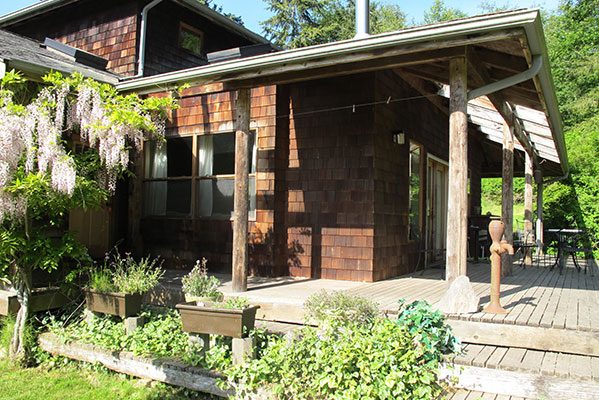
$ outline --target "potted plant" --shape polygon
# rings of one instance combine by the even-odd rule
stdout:
[[[91,272],[89,286],[85,291],[87,308],[94,312],[119,316],[124,318],[138,315],[141,310],[143,295],[158,284],[164,272],[161,268],[158,258],[152,259],[146,257],[137,262],[128,253],[123,259],[117,251],[112,257],[107,256],[102,267]]]
[[[240,297],[234,297],[224,300],[224,295],[218,290],[220,283],[217,277],[207,275],[207,259],[201,259],[188,275],[183,278],[183,289],[187,302],[176,305],[181,315],[184,332],[199,334],[213,334],[237,338],[245,338],[254,327],[256,312],[259,306],[251,306],[246,298]]]

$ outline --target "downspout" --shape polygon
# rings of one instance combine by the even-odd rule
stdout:
[[[370,35],[370,28],[369,5],[369,0],[357,0],[355,7],[355,15],[356,20],[355,22],[356,28],[356,32],[355,39],[365,38]]]
[[[7,67],[4,59],[0,59],[0,79],[4,78],[4,75],[5,77]]]
[[[139,47],[138,51],[139,55],[138,62],[138,74],[134,77],[142,77],[144,74],[145,60],[145,56],[147,36],[147,26],[148,12],[154,7],[164,0],[154,0],[149,3],[143,8],[141,13],[140,34]]]
[[[470,91],[468,93],[468,99],[469,101],[479,97],[487,95],[498,91],[518,84],[533,78],[539,73],[543,64],[543,60],[541,55],[535,55],[533,58],[532,66],[527,70],[517,74]]]

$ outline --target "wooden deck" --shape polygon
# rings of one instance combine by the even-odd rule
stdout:
[[[502,280],[501,284],[501,301],[508,314],[502,315],[481,312],[451,317],[471,321],[488,322],[574,330],[599,332],[599,277],[595,274],[580,272],[569,266],[561,275],[557,269],[531,267],[526,269],[515,266],[513,275]],[[383,311],[392,312],[397,311],[397,302],[400,297],[409,301],[425,300],[432,304],[437,304],[447,287],[443,277],[443,269],[428,269],[424,273],[420,272],[380,282],[363,285],[346,291],[377,301]],[[490,267],[488,263],[469,264],[468,275],[476,292],[481,298],[481,307],[489,303],[490,278]]]

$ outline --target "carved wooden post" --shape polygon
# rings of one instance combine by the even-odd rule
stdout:
[[[491,259],[491,275],[490,298],[490,303],[482,310],[489,313],[504,314],[508,312],[500,305],[500,286],[502,263],[502,254],[513,254],[513,247],[505,240],[501,240],[504,234],[505,226],[503,222],[498,220],[493,220],[489,225],[489,233],[492,240],[492,243],[490,247]]]
[[[525,152],[525,179],[524,202],[524,223],[525,237],[527,241],[526,245],[531,243],[533,236],[533,193],[533,160],[531,155],[527,152]],[[528,266],[532,266],[532,252],[530,248],[526,248],[524,256],[524,265]]]
[[[457,276],[466,275],[467,269],[467,206],[468,140],[467,131],[468,127],[467,116],[467,70],[465,58],[455,58],[450,60],[450,115],[449,138],[449,173],[446,258],[446,280],[451,283]]]
[[[248,148],[250,124],[250,110],[251,98],[250,89],[241,89],[237,92],[236,109],[235,168],[234,216],[233,227],[232,268],[232,286],[233,292],[247,292],[248,247],[248,210],[249,206],[248,191],[249,180],[248,155]]]
[[[503,153],[502,176],[502,220],[505,226],[505,238],[508,243],[513,245],[513,160],[514,144],[513,129],[508,125],[504,123],[503,130]],[[513,262],[511,255],[505,254],[502,258],[502,276],[507,276],[512,274]]]

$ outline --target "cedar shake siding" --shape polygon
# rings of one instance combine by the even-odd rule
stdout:
[[[373,210],[373,156],[374,132],[372,107],[359,107],[353,112],[350,104],[371,102],[374,94],[373,74],[363,74],[339,78],[317,80],[289,86],[290,100],[288,167],[286,176],[287,196],[287,213],[285,223],[287,230],[287,243],[293,258],[289,257],[289,273],[294,276],[362,281],[371,281],[373,277],[373,237],[374,231]],[[349,105],[349,109],[333,110]]]
[[[250,45],[254,43],[237,35],[180,5],[168,1],[164,1],[151,10],[148,15],[148,47],[146,53],[145,75],[148,76],[192,67],[207,64],[206,54],[217,51]],[[179,31],[181,22],[203,34],[201,54],[197,55],[179,46]]]
[[[160,255],[169,260],[170,266],[191,266],[198,258],[205,257],[209,260],[210,269],[230,272],[231,264],[232,224],[229,218],[207,218],[196,215],[184,217],[164,217],[142,216],[139,211],[143,206],[143,184],[138,180],[134,186],[132,198],[139,199],[130,203],[130,215],[141,219],[139,232],[132,232],[133,237],[139,233],[143,249],[141,253]],[[256,132],[257,155],[256,162],[256,218],[249,223],[252,272],[270,275],[274,273],[274,257],[273,242],[276,231],[274,224],[275,162],[276,103],[277,91],[275,86],[252,88],[251,113],[251,129]],[[185,91],[180,103],[180,108],[173,112],[173,118],[167,129],[168,137],[187,137],[207,135],[229,134],[234,132],[232,104],[235,92],[222,91],[222,85],[211,85],[202,87],[193,87]],[[138,238],[132,237],[130,243],[138,243]],[[194,184],[194,190],[198,190],[199,184]]]
[[[137,67],[141,11],[149,1],[123,0],[91,0],[78,2],[13,25],[5,28],[11,31],[41,41],[48,37],[104,58],[109,61],[107,69],[122,76],[135,76]],[[148,17],[145,68],[144,76],[152,75],[184,69],[206,64],[206,53],[255,44],[187,8],[168,0],[165,0],[149,11]],[[200,54],[196,54],[179,46],[179,37],[181,22],[202,36],[202,44]]]
[[[83,2],[70,6],[69,5],[7,28],[13,32],[36,39],[42,42],[48,37],[69,45],[94,54],[109,60],[107,69],[115,73],[130,76],[134,75],[136,70],[136,61],[137,31],[139,8],[136,1],[105,0]]]
[[[448,118],[423,97],[386,104],[359,106],[380,100],[421,97],[393,72],[378,72],[278,86],[260,87],[252,90],[251,127],[257,133],[256,184],[256,217],[249,222],[250,238],[250,272],[257,275],[275,276],[288,275],[302,277],[363,281],[375,281],[411,272],[415,269],[419,256],[418,243],[409,239],[409,142],[414,141],[422,145],[422,162],[426,163],[427,153],[446,161],[448,152]],[[142,216],[139,225],[144,254],[163,255],[173,265],[191,265],[196,259],[207,257],[212,270],[231,271],[232,224],[229,218]],[[232,100],[235,92],[223,91],[223,84],[187,88],[168,129],[169,137],[215,135],[234,131]],[[478,138],[474,135],[469,142],[472,156],[470,161],[472,207],[480,206],[480,169],[482,149]],[[424,224],[426,176],[422,176],[421,220]],[[394,144],[392,134],[398,131],[405,132],[405,144]],[[139,200],[131,203],[133,209],[142,210]],[[133,194],[132,199],[142,199],[142,194]],[[142,191],[143,185],[138,181],[137,190]]]

